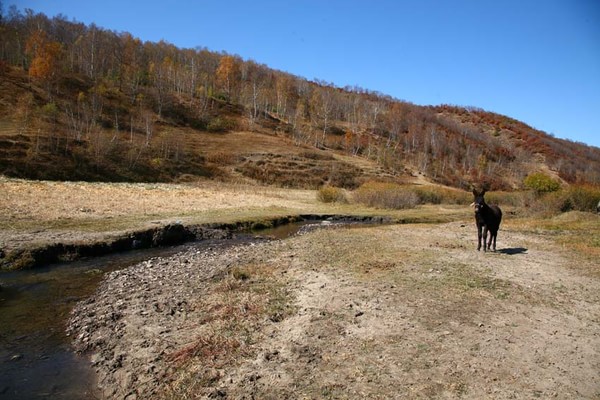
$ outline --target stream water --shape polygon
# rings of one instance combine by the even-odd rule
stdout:
[[[194,242],[174,247],[136,250],[30,270],[0,273],[0,308],[0,399],[20,400],[31,399],[93,399],[99,397],[95,389],[94,374],[86,357],[75,354],[65,333],[66,324],[73,306],[79,301],[93,294],[105,273],[130,266],[153,257],[165,257],[192,247],[201,249],[210,246],[225,246],[257,239],[252,235],[240,235],[237,239]],[[282,239],[293,235],[308,224],[319,225],[313,221],[289,224],[259,232],[260,236]]]
[[[181,247],[164,249],[153,249],[142,251],[133,251],[69,263],[59,264],[27,271],[17,271],[0,274],[2,289],[0,295],[0,399],[84,399],[95,398],[92,371],[86,358],[75,354],[69,344],[69,339],[64,332],[69,314],[75,303],[92,294],[106,272],[121,269],[154,256],[165,256],[179,251]]]

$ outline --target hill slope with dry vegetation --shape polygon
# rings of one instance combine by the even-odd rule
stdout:
[[[164,42],[143,42],[127,33],[119,33],[70,21],[61,15],[52,19],[29,10],[23,15],[14,9],[0,20],[0,156],[0,172],[6,176],[59,180],[124,181],[182,181],[200,177],[312,189],[326,184],[353,189],[367,179],[402,181],[411,175],[424,175],[431,181],[462,188],[484,180],[494,189],[518,188],[527,174],[540,170],[567,183],[600,183],[600,148],[558,139],[510,118],[474,108],[450,106],[423,107],[356,87],[340,88],[325,82],[311,81],[232,55],[200,49],[181,49]]]

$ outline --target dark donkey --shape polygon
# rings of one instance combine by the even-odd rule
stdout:
[[[496,251],[496,240],[497,234],[502,218],[502,213],[499,207],[495,205],[490,205],[486,204],[484,199],[485,189],[479,192],[475,189],[473,190],[474,198],[475,217],[478,233],[478,245],[477,250],[481,250],[482,238],[483,235],[483,241],[484,251],[491,248],[492,241],[493,239],[493,251]],[[490,233],[489,241],[486,244],[488,229]]]

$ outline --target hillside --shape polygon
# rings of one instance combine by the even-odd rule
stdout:
[[[327,184],[353,189],[366,180],[413,181],[418,178],[465,189],[475,182],[485,182],[493,189],[519,189],[525,175],[540,170],[567,183],[600,183],[600,149],[555,138],[513,119],[478,109],[453,106],[422,107],[360,88],[339,88],[325,82],[313,82],[236,56],[199,49],[180,49],[166,42],[145,43],[127,34],[29,12],[1,18],[0,28],[0,175],[38,179],[106,181],[183,181],[201,178],[302,188],[315,188]]]

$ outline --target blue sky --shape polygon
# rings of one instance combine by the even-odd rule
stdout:
[[[127,31],[143,40],[154,41],[165,40],[179,47],[193,48],[198,46],[237,55],[304,78],[324,80],[339,86],[354,85],[422,105],[452,104],[478,107],[512,117],[556,136],[600,147],[600,1],[594,0],[360,0],[242,0],[153,1],[123,0],[119,1],[51,0],[3,0],[5,13],[12,3],[22,10],[26,8],[52,16],[62,14],[71,19],[120,32]]]

